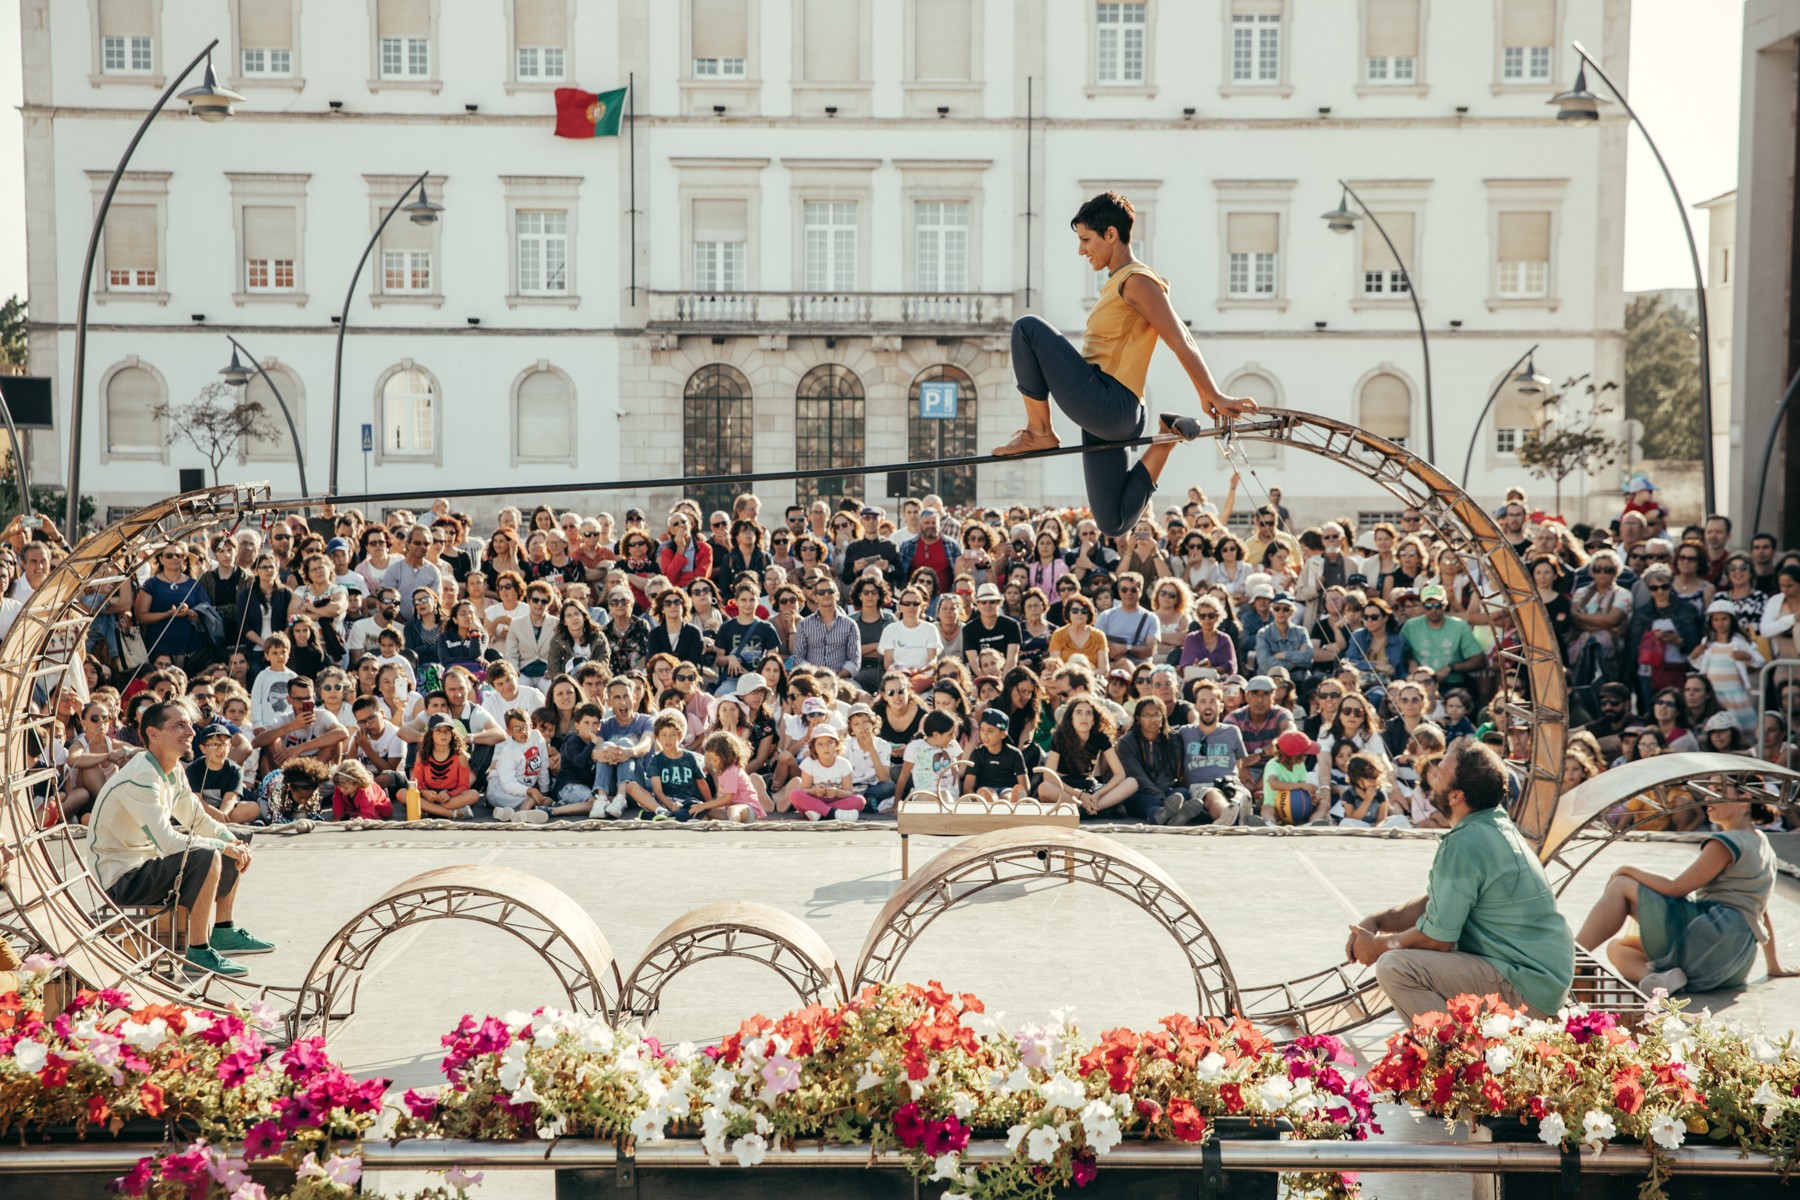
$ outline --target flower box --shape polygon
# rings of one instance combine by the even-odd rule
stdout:
[[[4,1193],[34,1200],[117,1200],[107,1186],[112,1177],[110,1173],[78,1172],[71,1171],[4,1175]],[[146,1155],[155,1153],[155,1148],[167,1144],[169,1131],[165,1122],[141,1117],[125,1121],[116,1134],[93,1129],[81,1134],[71,1124],[26,1132],[27,1144],[64,1145],[83,1143],[109,1144],[126,1143],[142,1145]]]
[[[1663,1187],[1668,1200],[1787,1200],[1794,1195],[1771,1163],[1768,1177],[1738,1175],[1722,1176],[1674,1175]],[[1582,1200],[1637,1200],[1640,1180],[1634,1176],[1583,1171],[1579,1177],[1579,1188],[1575,1193],[1555,1192]],[[1519,1172],[1496,1175],[1492,1200],[1536,1200],[1558,1188],[1552,1176],[1537,1172]],[[1483,1130],[1495,1144],[1540,1144],[1538,1122],[1498,1116],[1482,1122]],[[1628,1139],[1614,1139],[1618,1145],[1635,1145]],[[1583,1161],[1589,1160],[1594,1152],[1583,1150]]]

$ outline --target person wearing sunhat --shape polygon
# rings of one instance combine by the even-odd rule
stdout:
[[[1467,621],[1448,614],[1446,609],[1447,595],[1442,586],[1434,584],[1425,587],[1419,595],[1424,609],[1422,615],[1406,620],[1399,633],[1406,646],[1406,658],[1409,665],[1431,669],[1441,688],[1464,685],[1465,673],[1477,671],[1486,666],[1486,652]]]
[[[972,670],[978,669],[979,651],[988,648],[996,649],[1005,656],[1005,670],[1009,671],[1017,665],[1023,634],[1018,622],[1002,613],[1003,593],[992,581],[980,585],[975,596],[976,615],[963,626],[961,639],[964,656]]]
[[[849,759],[841,753],[842,735],[835,725],[821,721],[809,729],[809,755],[801,765],[798,785],[788,794],[791,805],[805,813],[808,821],[819,821],[828,815],[841,822],[855,822],[866,805],[866,797],[851,790],[853,768]]]

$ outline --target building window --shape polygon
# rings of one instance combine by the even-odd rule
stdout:
[[[240,75],[257,79],[285,79],[293,75],[294,0],[236,0]]]
[[[414,294],[427,294],[432,291],[430,250],[392,250],[384,249],[382,253],[382,290],[387,293]]]
[[[855,291],[857,271],[858,206],[856,201],[805,201],[803,207],[804,241],[804,288],[809,291]]]
[[[241,74],[248,76],[271,77],[288,77],[292,74],[291,50],[250,49],[246,48],[241,55]]]
[[[106,383],[106,448],[108,455],[164,459],[166,447],[163,422],[156,411],[164,402],[162,383],[154,372],[140,365],[128,365],[114,372]]]
[[[1498,214],[1497,243],[1496,294],[1501,297],[1518,299],[1543,298],[1549,296],[1550,212],[1511,212]]]
[[[1362,252],[1362,295],[1374,297],[1405,296],[1410,292],[1410,287],[1406,266],[1415,263],[1414,240],[1414,219],[1412,213],[1378,213],[1377,218],[1398,251],[1404,258],[1405,266],[1388,246],[1381,233],[1369,222],[1361,222]]]
[[[437,396],[435,382],[427,372],[415,367],[405,366],[393,371],[381,385],[381,452],[384,457],[416,458],[431,457],[436,453],[435,437]]]
[[[296,213],[292,207],[257,206],[247,205],[242,209],[244,258],[244,287],[247,292],[290,292],[295,290],[296,234]]]
[[[696,371],[685,384],[683,407],[683,472],[690,481],[702,481],[710,477],[748,474],[753,471],[754,414],[751,387],[743,374],[728,364],[709,364]],[[698,501],[703,511],[728,509],[740,486],[690,483],[686,493]]]
[[[840,364],[823,364],[813,368],[801,379],[796,391],[796,467],[803,475],[835,468],[860,467],[865,462],[865,399],[863,385],[856,374]],[[841,496],[850,491],[861,493],[860,482],[852,486],[852,476],[840,476],[815,479],[815,496]]]
[[[102,67],[104,72],[110,74],[149,74],[153,69],[152,41],[150,37],[107,36],[102,38]]]
[[[691,63],[693,76],[698,79],[743,79],[747,77],[748,39],[748,0],[691,0]]]
[[[914,204],[915,268],[914,288],[919,291],[949,294],[968,291],[970,204],[957,201],[921,201]]]
[[[1361,387],[1358,399],[1358,425],[1372,434],[1404,446],[1410,434],[1412,406],[1412,392],[1406,381],[1394,374],[1383,371],[1367,379]]]
[[[284,367],[266,364],[264,368],[280,393],[281,403],[259,373],[253,374],[245,390],[245,400],[260,404],[273,432],[269,436],[249,439],[242,450],[245,459],[293,462],[294,458],[293,438],[283,411],[283,401],[296,429],[303,429],[303,394],[296,377]]]
[[[1254,398],[1262,408],[1277,408],[1282,406],[1282,394],[1274,379],[1261,369],[1251,365],[1229,378],[1223,387],[1227,394]],[[1251,437],[1236,443],[1246,459],[1251,464],[1277,464],[1280,460],[1280,445]],[[1248,506],[1240,506],[1233,514],[1233,522],[1227,527],[1249,531]],[[1241,527],[1238,523],[1240,517],[1244,519]]]
[[[977,397],[974,383],[967,373],[955,366],[944,364],[926,368],[912,382],[907,399],[909,458],[916,461],[948,457],[972,457],[978,454]],[[976,503],[976,472],[973,464],[949,468],[910,472],[908,480],[909,495],[939,494],[950,505],[972,505]],[[920,403],[921,384],[936,381],[955,381],[958,393],[955,418],[923,418]]]
[[[1496,426],[1494,444],[1497,453],[1506,454],[1516,454],[1529,430],[1523,427]]]
[[[1420,27],[1420,0],[1366,0],[1365,47],[1365,82],[1378,85],[1408,85],[1417,83]]]
[[[918,81],[967,81],[972,79],[972,23],[971,0],[914,0],[913,28],[914,40],[913,78]]]
[[[552,83],[565,81],[567,77],[566,49],[568,45],[566,0],[513,0],[513,34],[515,81],[523,83]]]
[[[520,295],[539,295],[562,296],[568,292],[568,213],[564,210],[522,210],[516,212],[518,290]]]
[[[427,38],[389,38],[383,37],[380,44],[381,62],[381,78],[391,80],[424,79],[429,78],[429,46]]]
[[[1279,228],[1279,215],[1274,213],[1231,213],[1227,215],[1228,294],[1231,298],[1270,299],[1277,295],[1277,263]]]
[[[1145,57],[1147,4],[1139,2],[1103,2],[1096,5],[1095,28],[1096,80],[1101,84],[1124,85],[1142,85],[1146,82]]]
[[[692,200],[693,285],[697,290],[737,292],[745,290],[747,282],[747,243],[748,201],[743,199],[704,198]]]
[[[1235,0],[1230,27],[1230,79],[1235,84],[1258,85],[1278,84],[1281,80],[1281,15],[1278,4],[1274,7],[1252,0]]]
[[[559,82],[565,80],[565,50],[560,47],[541,47],[521,46],[516,49],[516,78],[522,82]]]
[[[861,80],[861,0],[803,0],[802,61],[805,82],[856,82]]]
[[[1501,78],[1506,83],[1542,83],[1552,79],[1552,51],[1555,41],[1555,0],[1503,0],[1500,38],[1502,49]]]
[[[160,277],[158,267],[158,211],[153,205],[116,205],[110,209],[104,229],[103,245],[106,271],[107,291],[158,291]]]
[[[377,0],[377,27],[379,43],[379,77],[386,80],[427,80],[431,74],[430,33],[430,0]]]
[[[574,455],[574,399],[570,383],[564,374],[540,362],[537,369],[531,371],[520,380],[515,389],[513,419],[513,459],[522,462],[572,462]]]

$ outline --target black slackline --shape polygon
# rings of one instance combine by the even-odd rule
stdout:
[[[1150,437],[1086,445],[1073,445],[1007,456],[1001,460],[985,455],[922,460],[908,463],[863,465],[787,471],[556,484],[532,484],[523,486],[422,489],[353,495],[275,499],[248,502],[243,511],[253,511],[382,504],[401,500],[478,498],[496,496],[533,496],[601,491],[648,490],[774,482],[884,474],[897,471],[911,472],[1048,458],[1182,442],[1180,438],[1161,434]],[[1282,419],[1216,425],[1202,430],[1194,440],[1281,429],[1289,423]]]

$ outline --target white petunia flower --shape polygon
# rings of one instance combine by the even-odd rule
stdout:
[[[30,1039],[18,1041],[14,1046],[12,1056],[19,1071],[25,1074],[34,1074],[43,1068],[48,1058],[48,1049],[42,1043]]]
[[[1294,1086],[1286,1077],[1275,1077],[1265,1081],[1259,1088],[1259,1095],[1265,1110],[1271,1113],[1282,1111],[1294,1097]]]
[[[1080,1107],[1086,1100],[1085,1087],[1060,1071],[1038,1087],[1038,1093],[1048,1107],[1059,1107],[1073,1109]]]
[[[865,1064],[855,1084],[855,1091],[859,1093],[878,1086],[883,1082],[885,1077],[883,1073]]]
[[[1776,1105],[1781,1104],[1781,1098],[1774,1090],[1768,1080],[1763,1080],[1750,1101],[1757,1106]]]
[[[1664,1113],[1652,1118],[1649,1125],[1649,1132],[1652,1139],[1658,1146],[1666,1150],[1676,1150],[1682,1145],[1685,1137],[1685,1126],[1670,1114]]]
[[[1488,1069],[1496,1076],[1504,1075],[1514,1062],[1513,1052],[1505,1045],[1491,1047],[1486,1051],[1485,1059]]]
[[[1062,1142],[1062,1138],[1057,1129],[1051,1126],[1041,1126],[1031,1130],[1026,1139],[1027,1158],[1032,1162],[1047,1163],[1054,1158]]]
[[[725,1135],[730,1119],[727,1115],[716,1108],[709,1107],[703,1112],[701,1120],[701,1142],[703,1150],[710,1156],[715,1157],[722,1155],[726,1149]]]
[[[1672,1013],[1662,1019],[1659,1025],[1659,1031],[1664,1040],[1672,1044],[1686,1038],[1689,1031],[1689,1025],[1677,1014]]]
[[[1566,1135],[1567,1129],[1565,1120],[1559,1113],[1550,1112],[1540,1121],[1539,1140],[1551,1146],[1561,1145]]]
[[[538,1104],[543,1103],[543,1097],[536,1091],[531,1079],[528,1075],[523,1081],[521,1086],[514,1091],[508,1099],[513,1105]]]
[[[1030,1090],[1033,1086],[1029,1070],[1022,1065],[1016,1068],[1006,1077],[1002,1090],[1008,1094]]]
[[[1215,1051],[1210,1051],[1197,1062],[1194,1069],[1197,1076],[1202,1082],[1210,1082],[1214,1080],[1225,1070],[1227,1063],[1223,1057]]]
[[[1009,1128],[1006,1144],[1009,1152],[1015,1153],[1029,1130],[1028,1126],[1021,1124],[1015,1124]]]
[[[959,1153],[952,1151],[940,1156],[933,1161],[933,1172],[927,1177],[927,1181],[941,1181],[958,1182],[961,1158]]]
[[[959,1121],[965,1121],[979,1108],[979,1103],[976,1097],[967,1092],[959,1091],[953,1094],[950,1101],[952,1111]]]
[[[1589,1110],[1583,1117],[1583,1143],[1597,1150],[1602,1149],[1617,1133],[1616,1126],[1611,1116],[1597,1110]]]
[[[1481,1022],[1480,1031],[1482,1037],[1489,1039],[1500,1039],[1505,1037],[1512,1031],[1511,1018],[1497,1013],[1490,1015]]]
[[[651,1109],[642,1113],[633,1120],[630,1127],[632,1135],[638,1142],[647,1144],[665,1141],[664,1120],[657,1110]]]
[[[511,1034],[517,1035],[526,1025],[532,1022],[532,1015],[519,1010],[510,1010],[502,1016],[501,1020]]]
[[[767,1143],[764,1137],[759,1134],[751,1133],[738,1138],[733,1144],[732,1149],[740,1167],[746,1168],[758,1165],[764,1161],[767,1151]]]
[[[516,1058],[509,1057],[503,1059],[497,1073],[497,1081],[503,1089],[514,1090],[518,1088],[526,1075],[527,1065],[522,1057]]]
[[[1080,1117],[1087,1145],[1097,1156],[1107,1154],[1122,1141],[1122,1134],[1117,1114],[1112,1105],[1103,1100],[1091,1101],[1081,1112]]]
[[[1759,1063],[1772,1064],[1778,1061],[1781,1056],[1780,1049],[1764,1035],[1758,1034],[1752,1039],[1749,1048],[1751,1054]]]

